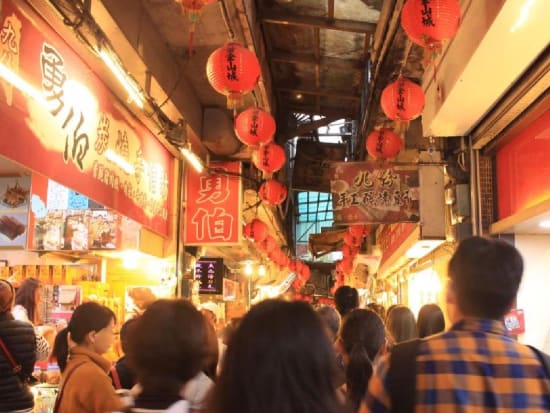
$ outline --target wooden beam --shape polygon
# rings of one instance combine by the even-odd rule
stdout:
[[[331,97],[333,98],[349,100],[357,101],[360,100],[360,95],[356,94],[341,92],[343,91],[327,90],[320,89],[316,90],[312,89],[296,88],[290,88],[275,84],[274,86],[278,91],[285,92],[293,94],[307,94],[317,96]]]
[[[320,30],[317,26],[313,28],[314,46],[314,51],[316,63],[315,68],[315,86],[318,91],[321,87],[321,70],[319,62],[320,58]],[[316,108],[320,109],[320,97],[318,94],[315,99],[316,101]]]
[[[328,0],[328,19],[333,20],[334,18],[334,0]]]
[[[321,29],[333,30],[356,33],[367,33],[371,34],[375,32],[376,28],[376,24],[372,23],[349,20],[333,19],[332,20],[326,17],[306,16],[300,16],[284,13],[277,12],[272,10],[265,10],[261,20],[266,23],[285,25],[290,25],[308,27],[317,27]]]
[[[321,127],[326,126],[335,121],[341,119],[341,116],[337,115],[331,115],[333,116],[328,116],[318,120],[302,124],[290,131],[288,131],[284,134],[279,137],[285,140],[285,141],[294,137],[298,136],[302,136],[313,130],[317,129]]]
[[[315,65],[318,63],[322,66],[338,69],[358,71],[363,71],[365,63],[360,60],[344,59],[329,57],[320,57],[318,62],[312,56],[301,54],[294,54],[274,51],[269,54],[270,61],[274,61],[288,63],[295,63],[311,65]]]

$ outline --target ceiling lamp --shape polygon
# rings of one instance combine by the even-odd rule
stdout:
[[[408,0],[403,7],[401,15],[401,25],[409,38],[412,42],[425,48],[433,53],[438,53],[441,49],[443,41],[448,40],[454,37],[460,24],[461,16],[461,11],[460,6],[457,0]]]
[[[270,142],[273,138],[276,128],[275,120],[269,113],[258,107],[252,107],[240,113],[235,120],[235,129],[236,135],[240,141],[247,145],[256,146]]]
[[[267,173],[272,173],[277,171],[281,169],[285,162],[286,158],[284,149],[280,146],[274,143],[267,143],[269,144],[259,146],[261,147],[252,153],[252,160],[255,166],[260,170]]]
[[[260,65],[256,55],[240,44],[231,42],[215,50],[208,58],[206,71],[209,82],[214,89],[219,93],[227,96],[227,107],[231,109],[235,109],[241,104],[243,95],[252,91],[256,86],[261,74]]]
[[[375,159],[386,158],[393,158],[398,154],[403,147],[403,140],[389,128],[382,128],[369,134],[366,141],[366,148],[370,156]]]
[[[422,113],[425,103],[425,96],[421,87],[407,78],[400,76],[397,80],[389,84],[383,91],[381,95],[381,107],[388,118],[395,121],[400,121],[407,122],[416,118]]]
[[[258,193],[260,199],[264,202],[270,205],[279,205],[286,199],[287,195],[287,189],[285,185],[274,179],[270,179],[263,182],[260,187]]]

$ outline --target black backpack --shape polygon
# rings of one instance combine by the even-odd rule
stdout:
[[[416,389],[416,359],[418,347],[421,341],[420,339],[416,339],[397,344],[392,348],[388,375],[389,383],[389,393],[391,401],[391,413],[410,413],[414,412]],[[532,346],[527,346],[532,349],[543,366],[548,377],[550,377],[550,355],[547,354]]]

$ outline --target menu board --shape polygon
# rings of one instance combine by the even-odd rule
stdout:
[[[11,178],[0,178],[0,247],[24,247],[26,242],[28,221],[30,178],[26,177],[15,177]]]
[[[209,258],[203,257],[198,260],[195,265],[195,274],[194,276],[195,280],[199,281],[199,294],[222,294],[222,286],[224,271],[223,258]]]

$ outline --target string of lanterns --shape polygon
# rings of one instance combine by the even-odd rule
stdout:
[[[342,247],[342,259],[336,263],[335,272],[336,270],[335,282],[330,292],[334,295],[334,291],[341,286],[346,284],[345,277],[351,273],[353,269],[353,262],[355,257],[358,253],[361,245],[365,237],[370,233],[371,229],[370,225],[352,225],[348,227],[346,232],[343,237],[344,244]]]
[[[401,25],[411,42],[424,48],[427,55],[432,59],[440,53],[443,43],[453,38],[457,33],[461,19],[461,9],[457,0],[407,0],[402,9],[401,18]],[[406,127],[410,121],[420,116],[425,106],[425,96],[421,86],[409,79],[399,74],[398,78],[383,89],[381,96],[381,107],[387,118],[395,122],[395,129],[401,132],[403,124]],[[395,158],[404,146],[403,139],[391,128],[385,127],[369,133],[366,140],[366,149],[369,155],[375,159]],[[434,78],[437,69],[434,64]]]

